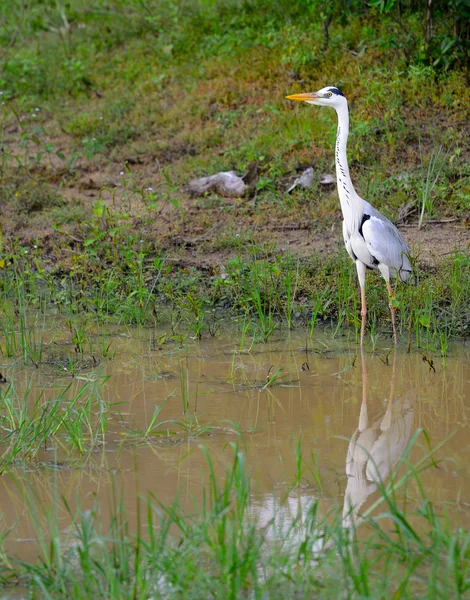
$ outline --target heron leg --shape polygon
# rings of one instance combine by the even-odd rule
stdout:
[[[387,289],[389,298],[389,306],[391,314],[391,318],[393,331],[394,344],[397,345],[398,343],[396,330],[395,313],[395,308],[393,305],[393,292],[391,287],[389,281],[386,280]]]
[[[361,335],[360,342],[361,348],[363,345],[363,341],[364,337],[366,320],[367,310],[366,304],[365,289],[364,287],[361,287]]]
[[[361,333],[360,344],[362,348],[365,330],[366,318],[367,311],[365,291],[365,280],[366,268],[365,264],[357,260],[356,265],[361,292]]]

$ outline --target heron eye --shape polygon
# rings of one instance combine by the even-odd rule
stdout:
[[[332,92],[328,92],[327,95],[329,97],[333,96],[332,95]]]

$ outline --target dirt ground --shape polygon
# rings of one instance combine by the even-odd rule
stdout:
[[[251,231],[264,240],[275,241],[277,250],[282,253],[287,252],[302,257],[306,257],[317,252],[326,255],[337,252],[342,248],[341,231],[341,221],[337,218],[330,228],[302,225],[296,223],[279,225],[270,223],[265,226],[256,225]],[[436,265],[440,260],[456,251],[470,251],[470,228],[461,223],[453,221],[449,222],[444,221],[428,223],[419,230],[416,224],[401,225],[399,228],[405,240],[412,251],[418,258],[418,264],[429,267]],[[175,254],[174,262],[184,265],[189,265],[201,268],[220,267],[237,252],[230,250],[209,251],[204,248],[206,237],[201,235],[193,236],[189,227],[181,245],[179,237],[171,243],[166,244],[170,259],[176,246],[180,246]]]
[[[121,207],[126,203],[133,221],[137,224],[140,216],[146,211],[147,224],[142,233],[152,240],[165,251],[169,261],[180,265],[212,270],[222,269],[226,261],[238,253],[237,234],[245,241],[250,238],[257,242],[275,242],[274,252],[290,253],[304,258],[316,252],[327,255],[342,250],[340,205],[334,214],[317,220],[314,207],[278,211],[275,204],[258,203],[252,198],[231,199],[212,196],[208,198],[194,198],[186,194],[183,186],[176,192],[182,203],[182,214],[169,202],[158,201],[154,220],[147,207],[134,194],[123,202],[124,190],[123,175],[137,189],[157,189],[163,183],[159,176],[160,166],[155,156],[129,157],[126,162],[131,172],[123,171],[124,167],[111,160],[99,168],[82,159],[75,165],[73,175],[67,173],[54,155],[48,167],[30,172],[31,176],[38,178],[55,188],[68,206],[81,206],[85,221],[87,215],[93,216],[93,206],[100,197],[110,206]],[[417,226],[416,212],[398,226],[405,240],[422,265],[432,268],[439,260],[455,251],[470,251],[470,223],[468,219],[446,218],[425,221],[421,230]],[[59,234],[48,214],[38,218],[38,213],[18,217],[14,201],[1,207],[3,238],[15,237],[25,244],[57,245]],[[60,228],[80,243],[81,222]],[[334,195],[333,205],[337,198],[332,185],[328,193]],[[115,190],[114,201],[109,190]]]

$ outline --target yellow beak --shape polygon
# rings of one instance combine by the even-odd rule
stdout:
[[[295,94],[287,96],[285,97],[288,99],[298,101],[309,101],[313,100],[317,98],[317,94],[315,93],[301,93],[299,94]]]

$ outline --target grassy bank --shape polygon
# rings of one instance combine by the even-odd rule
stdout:
[[[162,328],[169,324],[171,336],[215,336],[222,325],[237,322],[242,330],[256,342],[266,342],[278,328],[302,328],[311,336],[318,324],[329,325],[333,334],[350,332],[352,339],[357,338],[360,323],[358,286],[354,266],[342,251],[327,257],[319,255],[301,259],[290,253],[279,254],[272,243],[259,244],[236,238],[233,255],[222,266],[200,268],[180,265],[155,244],[149,242],[142,231],[137,233],[135,223],[132,232],[126,218],[122,221],[106,208],[104,213],[89,220],[81,240],[75,236],[71,250],[66,245],[67,236],[57,237],[65,243],[55,251],[65,256],[63,262],[54,255],[45,256],[43,247],[5,243],[0,287],[2,340],[1,350],[4,355],[21,357],[26,364],[41,361],[41,340],[33,327],[53,310],[58,312],[66,326],[76,357],[81,357],[90,346],[91,335],[108,323]],[[455,252],[436,267],[419,270],[417,286],[396,285],[394,302],[398,310],[401,342],[411,347],[424,347],[444,355],[451,338],[466,338],[470,324],[470,260],[467,254]],[[386,289],[377,276],[370,276],[368,290],[368,342],[373,346],[390,326]],[[106,356],[106,341],[97,347],[93,341],[95,356]]]
[[[211,1],[203,2],[102,2],[91,7],[76,0],[66,6],[14,2],[2,7],[0,35],[6,47],[0,59],[1,122],[0,197],[1,204],[0,261],[4,332],[12,331],[14,318],[48,302],[74,320],[86,313],[99,320],[111,316],[124,323],[170,322],[174,332],[186,331],[197,336],[215,333],[220,314],[229,308],[263,340],[279,325],[314,327],[317,319],[357,328],[357,293],[351,268],[333,243],[321,256],[321,237],[336,238],[328,232],[339,216],[336,190],[320,185],[319,173],[333,170],[334,114],[289,106],[284,97],[288,91],[316,89],[328,82],[340,85],[352,101],[353,127],[349,148],[352,173],[360,191],[388,216],[414,222],[445,217],[464,223],[469,209],[470,159],[468,143],[469,91],[463,4],[435,8],[433,35],[424,33],[422,6],[397,3],[332,3],[329,9],[320,2]],[[403,338],[441,348],[449,337],[468,335],[468,255],[452,252],[456,243],[448,239],[444,260],[421,272],[419,288],[396,289]],[[260,175],[248,197],[228,202],[213,194],[193,200],[183,186],[193,177],[232,168],[242,173],[255,161]],[[369,286],[372,334],[385,323],[387,311],[381,284]],[[316,176],[312,190],[287,194],[286,188],[304,167],[314,164]],[[314,242],[309,253],[287,236],[293,229]],[[418,239],[415,259],[420,263]]]
[[[315,89],[328,82],[340,85],[350,98],[354,114],[349,156],[358,190],[393,220],[404,207],[412,222],[445,217],[464,222],[469,208],[468,75],[459,2],[438,16],[432,40],[423,35],[421,8],[412,4],[405,10],[397,3],[365,9],[363,5],[332,3],[331,15],[321,2],[288,3],[284,2],[104,2],[90,7],[76,0],[67,6],[13,3],[3,6],[0,34],[7,47],[0,59],[1,122],[0,197],[1,202],[0,265],[4,332],[7,338],[17,316],[50,302],[72,320],[114,318],[125,323],[170,322],[174,333],[214,334],[221,313],[231,312],[264,341],[280,323],[313,329],[317,319],[357,328],[357,297],[352,270],[334,244],[322,256],[316,242],[327,236],[339,213],[336,191],[319,183],[319,173],[333,170],[334,114],[290,107],[283,98],[288,91]],[[441,349],[450,337],[468,335],[468,255],[452,254],[453,242],[449,238],[447,258],[420,273],[420,287],[396,289],[402,337]],[[227,202],[214,194],[191,200],[183,186],[193,177],[232,168],[242,173],[255,161],[260,173],[250,197]],[[372,283],[369,289],[372,335],[386,322],[387,309],[381,284]],[[311,191],[286,193],[287,186],[302,169],[313,163],[317,174]],[[312,252],[302,251],[286,234],[294,229],[313,241]],[[449,47],[441,44],[451,30],[457,36]],[[17,341],[4,342],[3,352],[10,354]]]
[[[289,216],[300,209],[317,219],[330,216],[337,205],[334,191],[324,192],[317,180],[308,195],[286,195],[286,183],[303,167],[313,163],[319,173],[331,170],[335,115],[290,107],[283,96],[299,89],[318,89],[328,82],[340,85],[353,103],[353,131],[349,146],[354,178],[370,200],[392,217],[407,201],[424,208],[427,216],[467,214],[469,186],[468,109],[469,103],[468,72],[456,62],[454,69],[440,70],[419,54],[421,24],[413,13],[400,25],[391,15],[353,10],[345,20],[333,19],[328,48],[324,48],[322,19],[315,17],[316,3],[260,2],[149,3],[125,2],[88,10],[76,1],[67,9],[45,9],[34,1],[22,15],[13,6],[4,8],[4,40],[12,39],[2,64],[2,200],[7,207],[4,228],[11,232],[84,220],[88,197],[103,187],[115,188],[118,196],[126,193],[119,175],[127,162],[141,186],[161,190],[177,207],[187,208],[187,198],[180,188],[192,177],[231,168],[243,173],[254,160],[260,164],[255,221],[261,222],[264,211],[280,210]],[[436,157],[433,175],[440,174],[438,183],[427,196],[422,194],[423,182]],[[250,216],[246,206],[240,207],[241,219]],[[314,199],[316,205],[311,213],[308,204]]]

